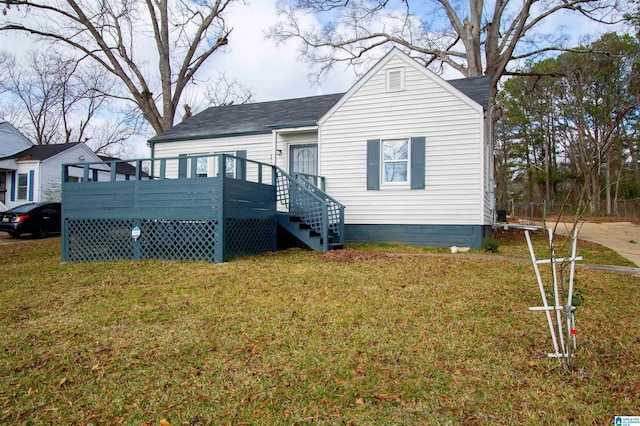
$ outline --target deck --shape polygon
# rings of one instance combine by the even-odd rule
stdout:
[[[77,163],[63,165],[62,194],[62,261],[112,261],[130,259],[165,259],[169,260],[222,262],[245,256],[277,250],[277,223],[293,218],[308,232],[295,236],[316,250],[326,250],[344,238],[343,224],[344,208],[304,177],[291,177],[275,166],[225,154],[154,159],[134,160],[137,172],[132,180],[117,180],[114,173],[105,172],[104,163]],[[81,169],[82,179],[70,179],[72,168]],[[147,169],[149,178],[144,178],[143,169]],[[109,164],[111,170],[115,169],[114,164]]]

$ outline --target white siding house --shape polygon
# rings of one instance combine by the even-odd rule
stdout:
[[[347,93],[298,99],[208,109],[148,141],[154,158],[205,153],[241,153],[249,159],[277,165],[289,173],[298,172],[325,177],[327,193],[345,206],[346,241],[396,242],[418,245],[451,245],[479,247],[483,237],[493,223],[493,173],[491,143],[488,121],[488,78],[482,77],[447,82],[422,66],[395,47],[368,72]]]
[[[46,145],[34,145],[28,139],[7,122],[0,124],[0,209],[6,209],[30,202],[51,201],[59,201],[60,197],[62,173],[62,165],[70,163],[99,162],[103,161],[92,150],[83,143],[74,143]],[[110,180],[110,167],[105,164],[96,164],[91,166],[89,180]],[[76,180],[84,179],[84,169],[80,167],[69,167],[69,179]],[[116,177],[120,180],[126,179],[126,171],[118,171]]]
[[[482,106],[473,101],[446,82],[402,54],[388,56],[355,85],[320,121],[321,137],[320,148],[320,174],[326,177],[327,192],[348,206],[345,212],[347,223],[366,225],[380,224],[425,225],[485,225],[484,210],[484,114]],[[367,190],[367,142],[371,140],[380,145],[380,153],[388,144],[404,145],[408,150],[403,167],[407,168],[406,175],[390,181],[384,177],[384,160],[378,168],[378,188]],[[411,138],[424,138],[424,165],[413,171]],[[412,190],[411,179],[422,173],[423,184]],[[388,87],[391,73],[398,73],[398,87]]]

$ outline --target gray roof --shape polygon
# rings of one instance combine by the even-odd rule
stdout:
[[[27,158],[29,159],[43,161],[56,155],[81,143],[79,142],[75,142],[73,143],[42,145],[36,145],[12,155],[4,158],[11,159],[20,159]]]
[[[271,133],[272,129],[291,127],[297,127],[317,125],[318,120],[342,98],[344,93],[292,99],[248,104],[243,104],[215,107],[211,107],[191,117],[168,130],[150,139],[149,143],[198,139],[229,136],[233,136]],[[489,94],[489,77],[483,76],[447,81],[453,86],[487,109]]]
[[[450,84],[476,102],[482,106],[487,111],[489,104],[490,76],[480,76],[478,77],[471,77],[452,80],[447,80]]]
[[[116,174],[135,176],[136,171],[136,167],[129,163],[120,159],[120,158],[113,157],[101,155],[97,155],[101,160],[108,163],[112,161],[116,161]],[[141,175],[144,177],[148,177],[148,174],[142,170]]]
[[[191,117],[167,131],[150,139],[151,143],[159,141],[173,141],[228,136],[259,134],[271,133],[272,128],[309,126],[317,124],[317,120],[321,118],[344,94],[335,94],[266,102],[215,107],[211,107]]]

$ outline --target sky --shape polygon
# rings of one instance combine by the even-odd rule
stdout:
[[[206,79],[209,75],[213,76],[222,70],[229,79],[234,80],[251,90],[254,102],[345,92],[357,81],[358,77],[353,69],[339,64],[318,83],[309,76],[313,71],[308,64],[300,60],[298,50],[299,44],[294,40],[277,46],[273,40],[265,38],[265,33],[277,20],[275,0],[251,0],[246,4],[238,3],[232,8],[227,20],[233,30],[224,53],[216,53],[197,75],[199,79]],[[560,29],[571,35],[572,42],[579,42],[582,37],[601,33],[609,29],[562,15],[557,15],[547,22],[548,28],[557,33]],[[27,37],[4,33],[0,35],[0,49],[19,53],[29,49],[33,44]],[[143,158],[150,156],[146,144],[146,137],[140,136],[130,139],[133,150],[132,157]],[[205,107],[200,101],[200,90],[206,86],[201,83],[189,88],[185,94],[185,99],[191,103],[201,103],[200,108]],[[459,78],[463,76],[455,72],[448,72],[444,78]],[[180,114],[175,121],[180,120]]]

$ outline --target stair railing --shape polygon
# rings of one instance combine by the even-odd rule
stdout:
[[[320,176],[309,174],[299,172],[295,172],[291,174],[296,180],[300,177],[304,178],[307,181],[311,183],[322,190],[324,193],[325,189],[325,178],[324,176]]]
[[[344,245],[344,206],[302,176],[291,176],[278,167],[275,167],[277,182],[277,193],[278,205],[283,207],[290,215],[299,217],[304,223],[321,236],[324,250],[328,250],[330,238],[339,244]]]

